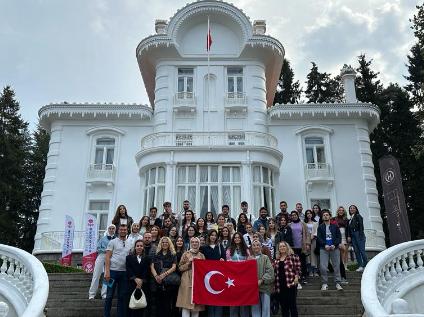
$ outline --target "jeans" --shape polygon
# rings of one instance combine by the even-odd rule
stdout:
[[[208,317],[219,317],[223,316],[223,308],[220,306],[207,306]]]
[[[259,303],[256,305],[251,306],[252,317],[268,317],[271,315],[270,310],[270,296],[269,294],[260,292],[259,295]]]
[[[324,284],[328,284],[328,272],[327,272],[329,260],[331,259],[331,261],[334,271],[335,283],[340,283],[341,281],[340,268],[340,250],[338,249],[331,250],[327,251],[324,249],[320,249],[320,270],[322,282]]]
[[[115,280],[112,287],[107,287],[107,293],[105,302],[104,307],[104,317],[110,317],[110,313],[112,304],[113,297],[116,287],[117,289],[117,295],[118,299],[117,304],[117,317],[125,317],[127,313],[127,309],[128,305],[127,301],[128,285],[126,271],[118,271],[110,270],[110,278]]]
[[[249,317],[250,312],[250,306],[231,306],[230,309],[230,317]]]
[[[105,261],[105,254],[103,253],[99,253],[96,259],[92,277],[92,279],[89,291],[89,297],[93,297],[96,295],[99,284],[99,281],[102,273],[103,273]],[[106,298],[107,286],[102,283],[102,284],[101,294],[102,298]]]
[[[365,267],[367,263],[368,262],[367,257],[365,250],[365,244],[366,240],[365,236],[361,238],[359,233],[360,232],[356,231],[355,232],[351,232],[351,239],[357,261],[359,266],[361,267]]]

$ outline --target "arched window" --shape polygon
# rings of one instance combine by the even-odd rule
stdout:
[[[109,170],[113,169],[114,158],[115,146],[115,139],[110,137],[101,137],[96,140],[95,150],[94,165],[94,169],[101,170]]]

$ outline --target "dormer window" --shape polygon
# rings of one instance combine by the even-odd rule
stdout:
[[[178,73],[177,94],[178,98],[183,99],[189,99],[193,98],[193,78],[194,72],[193,68],[178,68]]]
[[[237,98],[238,96],[243,94],[243,68],[241,67],[228,67],[227,70],[227,81],[228,97],[234,96],[234,98]]]

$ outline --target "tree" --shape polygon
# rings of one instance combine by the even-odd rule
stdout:
[[[356,82],[356,88],[358,100],[365,102],[370,102],[378,106],[381,112],[380,117],[380,123],[370,136],[374,167],[381,210],[381,214],[384,224],[383,226],[388,238],[387,226],[383,195],[378,161],[383,155],[391,154],[398,159],[402,175],[403,184],[408,215],[410,221],[413,236],[417,236],[418,232],[417,221],[412,221],[412,219],[419,219],[417,213],[424,205],[419,205],[418,198],[423,195],[419,187],[413,185],[423,177],[418,175],[416,170],[418,150],[422,131],[416,114],[412,112],[413,104],[407,92],[396,84],[391,84],[385,89],[379,80],[377,73],[372,70],[372,60],[367,60],[364,54],[358,57],[359,66],[357,69],[358,75]]]
[[[293,70],[290,65],[290,62],[286,59],[284,59],[279,79],[277,86],[277,90],[274,99],[274,104],[279,103],[277,104],[298,103],[300,99],[302,91],[299,81],[294,81],[294,74]]]
[[[19,242],[20,229],[18,224],[23,220],[27,193],[25,179],[30,143],[30,136],[28,132],[28,125],[21,117],[19,113],[19,104],[15,99],[14,91],[7,85],[0,96],[0,180],[0,221],[1,243],[17,246]]]
[[[340,80],[340,76],[334,77],[336,78],[331,78],[329,74],[325,72],[323,73],[319,72],[318,68],[316,63],[312,62],[312,67],[307,77],[307,87],[305,91],[306,98],[308,99],[307,103],[324,103],[341,102],[343,99],[343,89]]]
[[[28,251],[31,252],[33,248],[35,234],[38,217],[39,207],[41,203],[41,195],[43,188],[43,182],[45,174],[45,169],[47,162],[47,155],[49,147],[50,135],[38,124],[37,129],[32,135],[32,142],[28,159],[28,163],[26,176],[26,203],[24,211],[25,213],[19,224],[21,234],[19,247]]]
[[[408,64],[407,66],[409,75],[404,77],[410,82],[406,85],[406,89],[411,93],[413,102],[418,109],[421,119],[424,119],[424,49],[424,3],[420,6],[417,6],[418,11],[411,21],[412,23],[411,29],[412,28],[417,41],[412,47],[409,55],[407,56],[408,60]]]

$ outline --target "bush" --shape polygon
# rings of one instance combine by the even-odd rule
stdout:
[[[73,267],[63,266],[59,264],[43,262],[44,268],[46,269],[47,273],[80,273],[85,272],[84,270]]]

